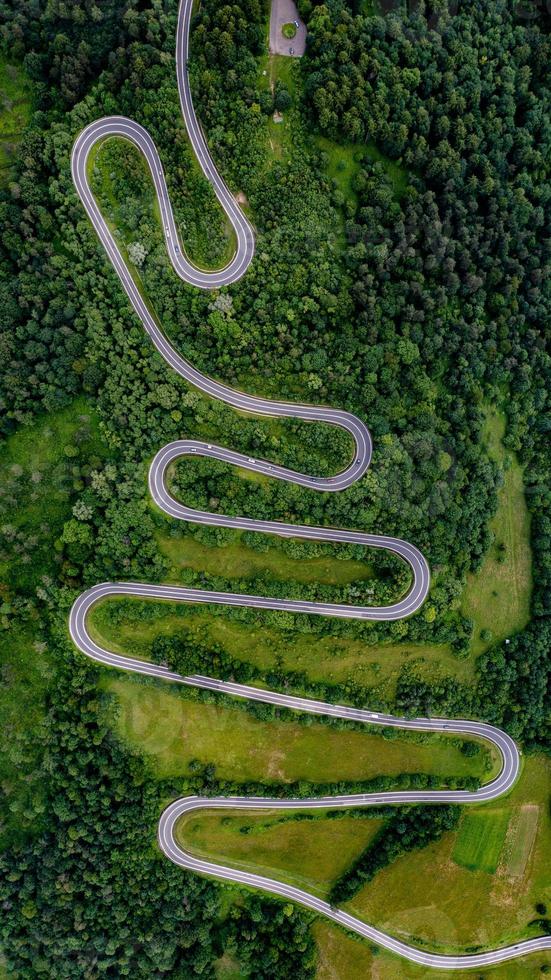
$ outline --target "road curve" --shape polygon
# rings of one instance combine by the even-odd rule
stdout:
[[[434,968],[461,969],[491,965],[551,947],[551,937],[541,937],[483,953],[455,956],[429,953],[393,938],[302,890],[263,876],[241,871],[196,858],[177,845],[174,832],[177,821],[191,810],[219,808],[262,809],[296,809],[362,807],[384,804],[435,802],[467,803],[489,801],[507,792],[516,780],[521,763],[515,742],[504,732],[492,726],[468,720],[405,719],[347,706],[339,706],[198,675],[182,676],[165,667],[109,652],[94,641],[87,627],[87,615],[94,604],[110,596],[132,596],[160,600],[229,605],[370,620],[396,620],[415,613],[425,601],[431,580],[426,560],[415,546],[396,538],[339,529],[254,520],[193,510],[173,499],[166,486],[167,470],[179,457],[201,455],[323,492],[337,492],[355,483],[368,469],[372,451],[371,436],[365,424],[347,411],[263,399],[237,391],[202,374],[173,349],[141,295],[90,190],[86,168],[90,153],[98,142],[111,137],[125,138],[139,148],[148,163],[158,198],[167,251],[176,274],[185,282],[203,289],[221,288],[243,276],[254,255],[254,231],[215,168],[193,108],[187,66],[192,0],[181,0],[178,18],[176,61],[180,103],[189,138],[201,167],[233,227],[236,238],[236,252],[226,268],[210,273],[191,264],[179,239],[160,158],[148,132],[132,120],[118,116],[106,117],[87,126],[75,141],[71,161],[73,181],[89,217],[133,307],[158,351],[176,372],[201,391],[240,410],[260,415],[293,418],[336,425],[348,431],[355,443],[354,457],[347,468],[333,477],[313,477],[202,442],[179,439],[157,452],[149,471],[149,489],[156,504],[173,518],[199,523],[309,539],[352,543],[392,551],[410,566],[413,582],[407,594],[387,607],[366,607],[215,592],[161,585],[119,582],[98,584],[77,597],[69,615],[69,631],[77,648],[98,663],[186,685],[311,713],[386,727],[477,736],[493,745],[502,760],[497,778],[477,790],[408,791],[345,795],[311,799],[200,798],[190,797],[173,801],[162,814],[158,830],[158,843],[167,857],[180,866],[218,878],[248,885],[302,904],[408,960]]]

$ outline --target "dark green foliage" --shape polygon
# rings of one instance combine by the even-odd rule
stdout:
[[[234,906],[222,930],[224,949],[229,952],[236,952],[240,964],[249,976],[264,980],[279,980],[296,977],[307,980],[316,976],[315,945],[309,928],[312,916],[299,911],[293,905],[252,897],[244,907]]]
[[[9,968],[20,978],[95,976],[173,977],[187,977],[195,973],[212,977],[212,923],[218,908],[215,886],[199,877],[185,874],[162,857],[154,845],[156,823],[163,802],[153,782],[146,779],[141,761],[122,752],[99,723],[95,670],[70,656],[55,687],[46,740],[49,777],[49,831],[14,847],[0,858],[0,897],[3,909],[0,940]]]

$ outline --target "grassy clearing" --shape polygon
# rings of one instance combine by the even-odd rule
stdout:
[[[21,66],[11,63],[0,57],[0,184],[4,184],[8,181],[22,133],[29,121],[31,110],[31,83]]]
[[[246,579],[264,577],[279,580],[332,585],[341,585],[373,578],[372,571],[368,563],[350,560],[337,560],[327,557],[297,560],[287,557],[281,549],[274,547],[264,552],[258,552],[240,542],[220,547],[208,546],[189,536],[176,539],[163,536],[158,536],[159,549],[171,562],[175,568],[189,568],[209,574],[232,578]]]
[[[452,855],[455,862],[463,867],[475,871],[480,870],[489,873],[495,872],[499,863],[507,831],[510,815],[507,807],[500,810],[486,811],[466,811],[462,818],[459,831]]]
[[[403,195],[408,185],[408,174],[396,163],[388,158],[373,144],[349,144],[341,145],[325,137],[316,137],[316,144],[325,156],[327,173],[335,182],[344,199],[349,201],[355,206],[357,202],[357,196],[353,188],[354,178],[360,170],[362,158],[367,156],[370,160],[381,164],[397,199]]]
[[[277,160],[289,159],[293,152],[293,145],[297,132],[301,127],[297,114],[292,105],[289,110],[267,121],[267,142],[266,146],[268,166]],[[259,86],[260,90],[268,89],[273,93],[275,87],[278,82],[287,89],[295,105],[299,86],[299,68],[295,59],[280,55],[270,54],[261,58],[259,62],[260,72]]]
[[[485,750],[471,760],[463,755],[457,742],[443,736],[429,736],[422,742],[406,736],[389,740],[381,735],[337,729],[316,723],[302,724],[288,720],[260,721],[238,707],[225,707],[188,700],[184,695],[126,677],[106,680],[106,689],[116,696],[115,726],[122,740],[133,749],[143,753],[150,761],[158,778],[186,775],[190,761],[215,764],[218,778],[243,782],[259,780],[268,783],[288,783],[297,780],[332,783],[340,781],[366,780],[379,775],[391,776],[403,773],[430,773],[441,777],[475,775],[485,778],[488,757]]]
[[[334,683],[360,683],[371,689],[374,703],[378,697],[392,697],[400,671],[405,663],[413,664],[418,674],[432,679],[441,671],[467,683],[472,675],[472,663],[468,660],[458,660],[446,646],[405,644],[399,645],[369,645],[364,637],[320,636],[307,632],[285,631],[282,619],[280,628],[273,627],[274,617],[280,622],[279,614],[244,614],[245,621],[230,620],[226,611],[215,607],[207,611],[185,604],[130,602],[113,618],[110,607],[120,611],[120,601],[111,598],[93,609],[89,618],[90,629],[96,639],[114,651],[150,659],[152,643],[157,636],[169,636],[184,629],[204,645],[217,645],[234,658],[250,662],[266,672],[281,665],[284,670],[304,672],[310,680]]]
[[[551,952],[528,957],[497,967],[475,971],[435,971],[412,964],[379,949],[375,951],[371,949],[368,943],[352,936],[325,921],[318,921],[312,926],[318,952],[316,980],[354,980],[361,977],[376,980],[431,980],[436,976],[442,980],[457,980],[463,978],[478,980],[530,980],[539,974],[541,966],[551,963]]]
[[[354,179],[361,167],[361,158],[366,150],[365,146],[355,145],[341,145],[321,136],[316,138],[316,143],[323,152],[328,175],[333,180],[344,199],[349,201],[355,206],[357,202],[357,195],[352,186]]]
[[[407,172],[399,165],[386,156],[373,143],[368,143],[365,147],[366,154],[373,162],[377,162],[381,164],[392,187],[396,197],[399,198],[405,193],[409,183],[409,178]]]
[[[72,493],[83,486],[82,459],[92,466],[100,466],[107,451],[101,439],[98,417],[82,397],[61,412],[49,415],[31,427],[21,429],[8,439],[0,452],[0,513],[3,524],[0,557],[0,580],[8,590],[32,588],[43,575],[51,571],[56,556],[52,546],[61,531],[63,523],[70,515],[69,503]]]
[[[224,953],[224,955],[218,958],[213,964],[214,973],[217,980],[242,980],[244,975],[239,964],[238,960],[228,953]]]
[[[323,811],[315,811],[315,819],[298,819],[281,811],[267,811],[252,813],[205,811],[182,819],[177,826],[176,837],[183,847],[197,855],[242,869],[265,874],[309,890],[322,897],[326,896],[333,880],[339,877],[376,835],[384,822],[379,819],[343,817],[339,819],[326,819]]]
[[[491,642],[498,642],[523,629],[529,619],[532,578],[530,542],[530,519],[524,496],[523,471],[513,455],[504,449],[502,439],[505,429],[504,415],[494,409],[489,411],[483,436],[489,456],[504,467],[504,484],[499,493],[498,510],[490,525],[494,539],[480,571],[468,577],[462,603],[462,613],[474,621],[475,625],[472,648],[475,656],[484,651]],[[484,640],[479,634],[485,629],[491,632],[491,639]]]
[[[539,806],[532,804],[526,804],[515,815],[516,819],[510,823],[503,853],[502,872],[515,877],[523,877],[536,839],[540,815]]]
[[[518,783],[506,799],[469,809],[468,816],[509,812],[510,826],[520,828],[510,845],[515,848],[524,846],[517,836],[525,825],[519,816],[528,804],[538,810],[537,829],[522,879],[510,872],[508,865],[508,838],[496,870],[493,874],[480,870],[472,871],[458,865],[453,857],[462,826],[420,852],[403,856],[381,872],[349,904],[349,909],[371,923],[409,941],[424,941],[434,948],[461,950],[474,946],[485,948],[494,947],[539,934],[529,923],[538,916],[535,907],[539,902],[551,907],[551,884],[548,871],[551,848],[551,821],[549,807],[551,776],[548,761],[545,757],[528,757]]]

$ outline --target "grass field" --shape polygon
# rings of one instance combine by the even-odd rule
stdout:
[[[540,816],[540,809],[538,805],[528,803],[515,812],[515,819],[509,823],[507,834],[503,850],[502,867],[503,873],[519,878],[524,875],[536,839]]]
[[[31,84],[21,66],[11,63],[0,57],[0,184],[5,184],[9,179],[11,167],[14,161],[21,135],[29,120],[31,111]]]
[[[472,811],[467,810],[463,816],[455,845],[452,854],[453,860],[459,865],[473,871],[481,870],[490,873],[495,872],[499,863],[507,831],[510,815],[509,810],[505,806],[503,809]]]
[[[369,844],[383,824],[381,819],[343,817],[339,819],[325,819],[323,812],[317,811],[314,820],[297,819],[280,811],[268,811],[252,813],[206,811],[183,818],[177,826],[176,837],[183,847],[195,854],[235,867],[262,873],[307,889],[322,897],[326,896],[331,882],[342,874],[364,848]]]
[[[188,765],[193,760],[215,764],[218,778],[244,782],[254,780],[285,783],[296,780],[333,783],[342,780],[368,779],[374,776],[421,772],[443,776],[485,775],[488,758],[486,749],[471,759],[463,755],[455,741],[444,736],[430,736],[422,743],[407,735],[396,739],[388,739],[379,735],[336,729],[315,723],[305,725],[289,720],[260,721],[238,707],[225,707],[188,700],[180,694],[154,685],[144,684],[131,677],[117,677],[106,681],[107,688],[117,698],[116,728],[124,743],[148,757],[157,777],[186,775]]]
[[[226,577],[249,579],[259,576],[279,580],[332,585],[340,585],[372,578],[373,574],[369,563],[328,557],[295,560],[286,556],[282,549],[276,546],[260,552],[249,547],[241,541],[219,547],[209,546],[190,536],[175,538],[159,535],[158,539],[160,550],[171,562],[174,567],[192,568],[197,571]]]
[[[243,980],[244,975],[236,958],[229,953],[225,953],[213,963],[214,974],[217,980]]]
[[[417,966],[382,950],[373,951],[366,942],[351,936],[329,923],[318,921],[313,925],[313,934],[317,945],[318,957],[316,980],[356,980],[360,978],[375,980],[467,980],[530,980],[539,975],[541,966],[551,964],[551,953],[545,953],[520,959],[508,964],[478,971],[437,971]]]
[[[279,115],[279,122],[270,117],[267,122],[267,141],[266,145],[268,166],[275,161],[289,159],[293,151],[293,144],[301,128],[299,120],[292,107]],[[277,82],[285,86],[292,98],[296,99],[298,87],[299,67],[295,59],[280,55],[270,54],[260,58],[260,76],[259,83],[260,89],[268,89],[273,91]]]
[[[549,807],[551,791],[551,774],[548,759],[537,757],[527,757],[520,779],[508,797],[480,807],[470,807],[459,828],[420,852],[405,855],[383,871],[349,903],[348,908],[369,922],[409,941],[423,940],[435,948],[462,950],[472,946],[491,947],[539,934],[528,925],[538,914],[535,907],[539,902],[551,907],[551,883],[548,872],[551,849],[551,821]],[[510,829],[501,845],[495,872],[468,869],[457,864],[454,858],[459,839],[468,840],[463,828],[481,815],[486,821],[497,815],[486,837],[487,856],[483,853],[481,844],[476,850],[478,862],[495,865],[499,839],[503,833],[504,813],[508,815]],[[521,877],[511,872],[510,859],[518,851],[523,851],[524,873]],[[528,804],[538,812],[537,828],[535,834],[533,817],[529,826],[521,816]],[[530,852],[527,856],[526,835]]]
[[[326,171],[330,178],[335,181],[337,188],[344,198],[355,205],[357,201],[357,195],[352,186],[354,178],[360,169],[360,159],[365,151],[364,146],[338,144],[325,137],[318,136],[316,142],[326,158]]]
[[[513,455],[505,450],[502,443],[505,426],[504,416],[495,409],[489,411],[483,438],[490,456],[505,468],[503,486],[499,493],[498,510],[490,525],[495,538],[479,572],[468,577],[462,603],[462,612],[475,622],[472,649],[475,655],[484,651],[490,643],[480,637],[481,630],[490,630],[494,641],[500,641],[523,628],[529,619],[532,578],[530,542],[530,520],[524,496],[522,469]],[[505,546],[504,561],[499,561],[501,545]]]

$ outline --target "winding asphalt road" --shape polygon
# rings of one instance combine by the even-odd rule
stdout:
[[[141,295],[89,188],[86,163],[94,146],[109,137],[125,138],[139,148],[149,165],[160,208],[167,251],[175,271],[182,280],[201,289],[214,289],[233,283],[245,273],[254,255],[254,231],[216,170],[194,111],[187,72],[188,50],[192,0],[181,0],[178,20],[176,66],[182,114],[194,152],[234,230],[237,248],[231,262],[221,271],[209,272],[196,268],[187,257],[175,223],[161,162],[152,138],[141,125],[118,115],[95,121],[79,134],[72,151],[72,176],[83,205],[133,307],[159,352],[175,371],[201,391],[244,412],[327,423],[346,429],[356,443],[351,465],[334,477],[313,477],[203,442],[182,439],[166,446],[154,457],[149,474],[149,489],[156,504],[171,517],[192,522],[316,540],[353,543],[392,551],[410,565],[413,584],[405,597],[386,607],[365,607],[216,592],[171,586],[121,582],[99,584],[83,593],[73,604],[69,620],[70,635],[78,649],[98,663],[187,685],[309,713],[363,722],[370,725],[475,736],[492,744],[502,760],[499,776],[476,791],[411,791],[345,795],[313,799],[223,798],[186,797],[172,802],[161,815],[158,831],[159,846],[168,858],[180,866],[221,879],[246,884],[306,906],[394,953],[428,967],[455,969],[487,966],[551,947],[551,937],[541,937],[491,951],[459,956],[433,954],[399,941],[305,891],[258,874],[244,872],[194,857],[176,843],[175,826],[183,814],[199,809],[237,808],[251,810],[362,807],[386,804],[433,802],[471,803],[492,800],[507,792],[516,780],[521,763],[515,742],[502,730],[476,721],[429,718],[409,719],[287,695],[199,675],[181,676],[165,667],[109,652],[94,641],[87,628],[87,615],[94,604],[110,596],[129,596],[171,601],[242,606],[368,620],[397,620],[417,612],[427,595],[431,579],[427,562],[417,548],[401,539],[346,530],[254,520],[193,510],[173,499],[166,486],[167,469],[176,459],[189,455],[204,456],[324,492],[337,492],[355,483],[368,469],[372,451],[371,436],[365,424],[349,412],[258,398],[230,388],[202,374],[173,349]]]

